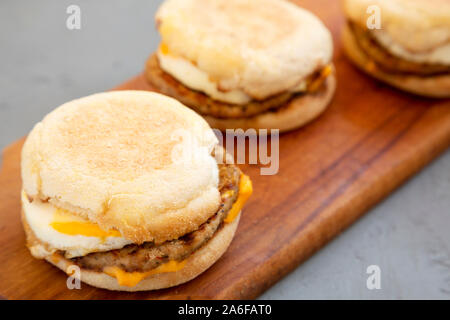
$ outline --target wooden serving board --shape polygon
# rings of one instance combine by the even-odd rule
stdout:
[[[333,32],[335,43],[335,62],[338,78],[338,88],[334,99],[327,112],[308,126],[280,137],[280,172],[273,176],[261,176],[257,165],[244,165],[241,169],[251,176],[254,184],[254,194],[246,206],[235,238],[226,254],[211,268],[194,280],[178,287],[154,292],[132,293],[113,292],[97,289],[82,283],[82,290],[67,290],[66,275],[46,262],[33,259],[25,246],[25,240],[19,216],[20,210],[19,192],[21,187],[20,172],[20,152],[23,142],[23,138],[5,149],[0,178],[0,295],[8,299],[80,299],[223,298],[227,299],[256,297],[297,266],[443,151],[450,145],[450,101],[422,99],[401,93],[376,82],[355,69],[344,57],[339,40],[339,36],[343,21],[338,1],[299,1],[319,16]],[[140,74],[117,89],[150,89]]]

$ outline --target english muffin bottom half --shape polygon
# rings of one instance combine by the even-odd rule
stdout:
[[[162,40],[157,52],[151,55],[147,61],[145,71],[146,78],[155,90],[175,98],[202,115],[212,127],[222,130],[237,128],[272,129],[287,131],[302,126],[322,113],[331,100],[336,86],[335,71],[331,62],[333,47],[330,33],[318,18],[311,13],[287,1],[281,0],[217,0],[213,1],[189,0],[166,0],[156,13],[156,21]]]
[[[97,94],[69,102],[54,110],[33,128],[22,149],[22,219],[27,238],[27,246],[34,257],[46,260],[66,272],[73,272],[72,266],[78,267],[80,280],[93,286],[112,290],[131,291],[151,290],[170,287],[189,281],[207,269],[221,257],[231,243],[239,221],[241,209],[253,191],[250,179],[240,171],[218,143],[217,139],[207,123],[195,112],[173,99],[156,93],[140,91],[117,91]]]
[[[430,97],[441,98],[450,97],[450,2],[443,0],[432,0],[428,1],[416,0],[344,0],[344,7],[347,19],[342,38],[345,51],[354,64],[370,75],[382,81],[400,89],[415,94]],[[373,17],[369,17],[367,13],[368,8],[378,8],[378,11],[372,11]],[[368,20],[374,26],[368,27]]]

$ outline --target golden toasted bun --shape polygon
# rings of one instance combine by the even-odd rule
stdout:
[[[133,287],[122,286],[118,284],[116,279],[102,272],[98,272],[82,269],[80,273],[80,280],[95,287],[111,290],[122,291],[131,291],[129,292],[140,291],[153,290],[171,287],[184,283],[198,276],[211,266],[225,253],[233,238],[239,222],[240,214],[233,222],[226,224],[220,229],[216,233],[205,245],[196,251],[188,258],[184,268],[175,272],[155,274],[146,278]],[[65,272],[69,269],[67,268],[73,264],[68,260],[64,258],[55,259],[48,255],[45,259]]]
[[[218,187],[218,166],[211,152],[218,141],[206,122],[194,112],[173,99],[156,93],[141,91],[118,91],[98,94],[69,102],[54,110],[35,126],[25,142],[22,152],[22,176],[24,190],[29,197],[48,201],[55,206],[68,210],[98,224],[103,229],[118,229],[125,238],[137,243],[148,241],[162,242],[178,237],[194,230],[216,212],[220,203]]]
[[[294,87],[315,71],[328,64],[331,59],[333,47],[331,35],[321,21],[311,13],[289,2],[282,0],[217,0],[213,1],[191,0],[166,0],[156,14],[157,24],[164,44],[168,47],[169,52],[190,61],[216,81],[220,90],[242,90],[253,98],[261,100]]]
[[[308,123],[320,115],[326,108],[329,104],[334,94],[336,87],[336,80],[334,68],[333,73],[327,77],[322,88],[318,91],[314,93],[307,93],[303,94],[298,97],[293,99],[284,106],[273,111],[268,111],[252,117],[244,118],[217,118],[209,116],[204,116],[205,120],[209,123],[212,128],[218,129],[224,131],[227,129],[241,129],[246,130],[251,128],[256,129],[269,129],[267,130],[277,129],[284,132],[298,128]]]
[[[374,13],[374,11],[367,12],[368,8],[374,5],[379,9],[381,25],[381,30],[372,30],[375,37],[392,53],[396,55],[416,62],[450,64],[450,1],[446,0],[344,0],[344,8],[347,18],[363,27],[367,28],[367,22]]]
[[[450,74],[423,77],[405,74],[390,74],[385,72],[376,66],[360,48],[357,43],[353,34],[350,28],[346,26],[343,31],[342,38],[344,48],[348,57],[362,70],[374,77],[393,86],[408,92],[423,96],[439,98],[450,97]]]

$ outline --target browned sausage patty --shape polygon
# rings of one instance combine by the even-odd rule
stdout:
[[[127,272],[132,272],[137,271],[141,272],[153,269],[170,260],[182,261],[213,237],[215,233],[222,225],[224,220],[235,201],[239,192],[240,170],[235,166],[231,164],[219,164],[219,189],[222,201],[219,210],[207,221],[199,227],[199,229],[175,240],[167,241],[157,246],[152,242],[146,242],[140,245],[130,244],[121,249],[114,250],[103,252],[92,253],[82,257],[78,257],[69,259],[74,263],[82,268],[97,271],[102,271],[104,267],[111,266],[116,266]],[[63,255],[65,253],[61,252],[59,254]]]
[[[399,73],[412,74],[422,76],[432,76],[440,74],[445,74],[450,72],[450,66],[447,66],[439,64],[428,64],[412,62],[395,56],[388,52],[373,36],[369,31],[352,22],[348,22],[352,31],[359,46],[380,68],[390,73]]]
[[[253,100],[246,104],[241,105],[225,103],[215,100],[201,92],[193,90],[187,87],[160,68],[158,57],[154,53],[148,60],[146,66],[146,78],[153,87],[161,93],[173,97],[202,115],[209,115],[218,118],[239,118],[248,117],[265,112],[267,110],[279,108],[288,102],[296,93],[286,92],[278,94],[261,101]]]

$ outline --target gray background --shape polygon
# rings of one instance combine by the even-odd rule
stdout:
[[[154,28],[153,14],[161,1],[143,0],[110,0],[82,1],[42,0],[36,1],[14,0],[1,0],[0,5],[0,149],[24,135],[47,113],[65,101],[108,89],[141,71],[146,58],[158,45],[158,36]],[[383,299],[429,298],[450,299],[450,199],[449,195],[450,179],[450,152],[447,152],[400,189],[306,262],[265,293],[261,298],[268,299]],[[78,4],[82,11],[82,30],[70,31],[65,27],[66,9],[69,4]],[[381,290],[367,290],[366,285],[366,267],[373,264],[379,265],[381,269]]]

